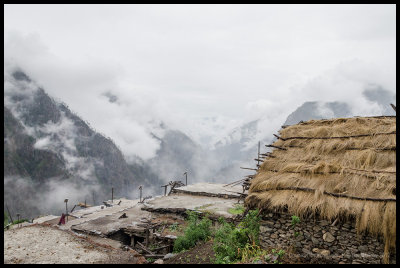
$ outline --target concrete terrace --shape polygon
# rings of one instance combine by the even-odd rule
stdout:
[[[168,196],[158,196],[154,198],[145,200],[145,203],[139,203],[139,199],[133,200],[129,200],[124,198],[106,201],[112,206],[96,206],[77,210],[70,214],[65,225],[57,226],[60,216],[47,216],[35,220],[34,223],[43,223],[55,226],[62,230],[69,230],[87,235],[105,238],[110,238],[121,230],[138,228],[145,222],[149,223],[156,222],[158,218],[170,217],[174,221],[181,219],[186,210],[195,210],[204,213],[208,213],[215,219],[222,216],[227,219],[231,220],[236,216],[228,212],[229,208],[234,208],[237,204],[241,195],[242,189],[241,185],[235,186],[226,186],[225,184],[203,183],[199,183],[191,185],[184,186],[174,189]]]

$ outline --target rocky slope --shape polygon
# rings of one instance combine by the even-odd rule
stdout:
[[[39,213],[49,213],[56,207],[63,207],[62,203],[64,199],[69,197],[72,202],[82,202],[86,199],[90,203],[98,203],[111,198],[111,188],[113,187],[116,196],[131,196],[140,184],[150,187],[156,184],[161,185],[159,178],[147,168],[145,164],[139,161],[133,164],[128,164],[121,152],[112,140],[95,131],[83,120],[71,111],[65,104],[57,102],[52,98],[23,72],[18,70],[5,76],[4,117],[4,171],[5,201],[14,213],[18,212],[25,217],[32,217]],[[61,205],[53,206],[49,204],[59,201]],[[61,200],[49,200],[57,196]]]

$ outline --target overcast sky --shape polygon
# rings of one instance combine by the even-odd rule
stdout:
[[[303,102],[318,100],[327,101],[346,100],[358,107],[359,115],[373,113],[367,103],[359,100],[362,91],[368,83],[375,83],[395,93],[396,85],[396,5],[5,5],[5,66],[11,64],[20,66],[52,96],[66,103],[96,129],[112,138],[121,146],[138,141],[131,149],[136,151],[140,143],[144,148],[149,140],[148,134],[161,120],[171,127],[181,129],[198,141],[207,136],[222,135],[231,128],[256,118],[272,116],[282,121]],[[108,96],[117,96],[117,102],[109,102]],[[215,118],[215,122],[204,121],[204,117]],[[152,156],[142,153],[143,158]]]

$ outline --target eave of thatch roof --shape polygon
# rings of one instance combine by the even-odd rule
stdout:
[[[257,207],[268,210],[285,208],[291,213],[301,216],[311,213],[316,214],[323,218],[332,220],[336,218],[355,218],[357,231],[361,232],[365,231],[374,235],[382,235],[385,240],[385,258],[387,262],[390,249],[395,248],[396,222],[396,117],[357,117],[355,118],[342,118],[330,120],[313,120],[284,128],[280,132],[279,138],[272,145],[273,150],[271,156],[264,161],[251,184],[246,202],[251,207]]]

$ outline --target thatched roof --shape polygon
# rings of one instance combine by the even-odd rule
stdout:
[[[272,145],[273,150],[271,156],[266,158],[251,183],[246,203],[250,207],[257,207],[263,210],[286,210],[290,213],[303,217],[312,214],[330,220],[338,218],[343,220],[352,219],[356,221],[357,232],[366,232],[377,236],[382,235],[385,242],[385,258],[387,262],[389,250],[395,248],[396,226],[396,119],[395,115],[385,117],[366,117],[344,118],[328,120],[313,120],[301,123],[281,129],[279,138]]]

